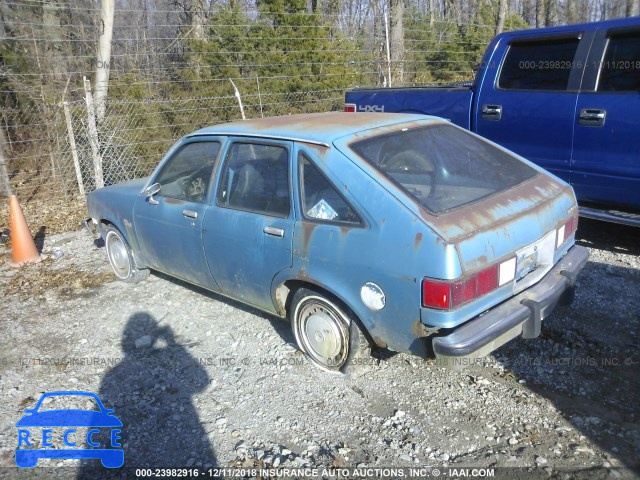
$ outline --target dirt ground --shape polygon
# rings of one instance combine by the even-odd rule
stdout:
[[[126,467],[210,467],[214,466],[337,467],[509,467],[508,478],[640,478],[640,230],[581,219],[577,242],[590,248],[591,258],[578,279],[575,303],[570,307],[560,307],[544,323],[541,337],[534,340],[517,339],[498,350],[484,362],[458,372],[447,371],[434,362],[402,354],[377,352],[375,360],[362,375],[350,378],[324,373],[310,365],[298,351],[288,324],[230,300],[157,274],[134,286],[114,281],[103,249],[82,231],[43,236],[43,251],[63,256],[16,271],[0,265],[0,409],[0,477],[27,476],[15,467],[16,423],[44,392],[68,390],[95,392],[123,423],[122,441]],[[35,470],[85,478],[100,466],[90,461],[43,459]],[[0,258],[8,258],[7,246],[0,245]]]

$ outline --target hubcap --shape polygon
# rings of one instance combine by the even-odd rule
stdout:
[[[340,368],[346,359],[348,352],[348,331],[346,325],[341,319],[339,313],[328,305],[315,300],[310,300],[300,308],[298,316],[298,331],[306,351],[313,360],[322,366],[334,369]]]
[[[106,245],[109,258],[112,267],[117,276],[121,278],[126,278],[130,272],[130,263],[127,248],[121,239],[117,235],[111,232],[107,236],[107,240]]]

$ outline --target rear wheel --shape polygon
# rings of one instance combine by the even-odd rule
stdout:
[[[357,323],[340,302],[310,289],[302,288],[295,293],[289,310],[289,314],[294,334],[299,347],[316,366],[324,370],[332,372],[353,373],[359,371],[373,360],[370,356],[370,344]]]
[[[149,270],[145,269],[136,269],[130,248],[120,231],[112,225],[108,225],[106,229],[105,241],[105,245],[108,257],[111,267],[118,279],[128,283],[137,283],[147,278],[149,274]]]

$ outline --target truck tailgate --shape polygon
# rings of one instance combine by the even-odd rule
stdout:
[[[355,104],[357,112],[415,113],[442,117],[463,128],[470,129],[471,108],[473,93],[471,87],[406,87],[402,88],[390,88],[374,89],[362,88],[346,92],[345,97],[346,104]]]

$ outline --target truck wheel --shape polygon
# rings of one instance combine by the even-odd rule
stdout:
[[[316,366],[326,371],[350,374],[361,371],[363,366],[372,362],[370,345],[356,321],[347,314],[348,310],[337,301],[317,292],[302,287],[294,294],[289,311],[289,315],[293,330],[298,346],[312,362]]]
[[[110,264],[116,276],[121,280],[127,283],[137,283],[143,280],[149,276],[149,270],[145,269],[136,269],[133,259],[130,248],[119,230],[112,225],[108,225],[106,230],[105,243],[107,253]]]

